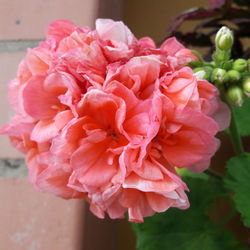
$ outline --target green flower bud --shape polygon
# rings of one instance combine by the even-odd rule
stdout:
[[[248,64],[246,60],[244,59],[238,59],[234,61],[233,65],[233,69],[238,71],[241,72],[246,71],[248,66]]]
[[[248,59],[247,63],[248,61],[248,70],[250,73],[250,59]]]
[[[221,50],[217,48],[212,57],[214,61],[218,63],[219,62],[224,62],[230,59],[230,54],[231,56],[230,50]]]
[[[229,82],[234,83],[239,81],[241,77],[241,75],[238,71],[234,70],[230,70],[227,72],[228,80]]]
[[[244,79],[242,84],[243,90],[246,96],[250,98],[250,76],[248,77],[247,77]]]
[[[233,86],[229,87],[229,88],[227,92],[227,96],[229,100],[233,105],[238,106],[242,106],[243,102],[243,98],[244,98],[242,89],[238,86]]]
[[[195,73],[203,70],[203,67],[197,67],[193,69],[194,74]]]
[[[228,28],[224,26],[217,32],[215,40],[216,49],[217,48],[221,50],[227,50],[231,49],[232,46],[234,41],[233,34],[233,32]]]
[[[205,78],[206,72],[202,67],[198,67],[193,70],[195,76],[199,79],[205,79],[204,76]]]
[[[227,76],[227,72],[224,69],[216,68],[212,71],[211,77],[211,81],[217,84],[222,84],[226,82],[227,82],[228,78]]]
[[[230,61],[226,61],[225,64],[224,62],[222,68],[226,70],[231,70],[233,66],[233,60],[228,60]]]
[[[210,79],[211,73],[213,69],[211,68],[213,67],[207,66],[203,67],[198,67],[193,70],[195,76],[199,79],[211,80]]]

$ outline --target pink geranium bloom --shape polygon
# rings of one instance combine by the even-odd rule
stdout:
[[[228,107],[219,100],[218,90],[209,82],[197,79],[190,68],[185,65],[198,58],[174,38],[167,39],[158,49],[152,39],[147,37],[137,40],[125,24],[108,19],[97,19],[95,31],[87,27],[81,28],[66,20],[58,20],[49,25],[46,38],[38,47],[29,50],[26,56],[19,65],[17,78],[10,82],[8,99],[17,116],[0,129],[0,133],[9,136],[12,144],[25,154],[31,183],[40,191],[48,192],[67,199],[73,198],[86,199],[90,204],[90,210],[101,219],[107,212],[111,218],[122,218],[127,211],[130,221],[143,222],[143,218],[166,210],[171,207],[182,209],[188,208],[189,203],[185,193],[188,189],[176,172],[176,168],[187,168],[195,172],[201,172],[208,168],[211,159],[220,144],[215,136],[219,129],[224,129],[228,126],[230,118]]]

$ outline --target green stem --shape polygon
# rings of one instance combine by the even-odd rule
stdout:
[[[229,129],[230,134],[232,142],[236,155],[240,155],[244,153],[244,150],[240,134],[239,133],[236,122],[235,115],[234,111],[231,105],[229,104],[228,104],[231,110],[231,123]]]
[[[221,181],[223,177],[221,177],[223,176],[218,173],[210,169],[207,169],[205,172],[206,174],[216,179]]]

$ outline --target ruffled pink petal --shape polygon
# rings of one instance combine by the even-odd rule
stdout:
[[[210,166],[211,160],[212,157],[219,148],[220,146],[220,140],[219,140],[216,138],[215,138],[209,143],[208,144],[207,150],[206,152],[203,156],[203,157],[199,162],[195,163],[195,165],[188,167],[189,170],[196,173],[200,173],[205,171]]]
[[[9,124],[5,125],[0,128],[0,134],[4,135],[8,135],[10,137],[10,141],[12,145],[23,153],[27,153],[31,148],[35,147],[36,143],[32,141],[30,137],[33,129],[35,125],[35,123],[30,120],[29,117],[25,117],[19,116],[18,115],[11,119],[11,120]]]
[[[219,102],[219,106],[217,110],[212,114],[212,118],[218,123],[220,131],[222,131],[228,128],[230,124],[231,118],[231,112],[229,108],[225,103],[221,102]]]
[[[27,83],[23,91],[23,95],[24,107],[25,111],[31,116],[37,119],[49,119],[54,117],[58,111],[58,107],[60,107],[60,102],[56,97],[54,93],[50,93],[46,91],[45,90],[43,86],[45,79],[45,77],[41,76],[38,76],[31,78]]]
[[[143,217],[151,216],[155,213],[154,211],[149,205],[144,194],[137,190],[131,189],[127,189],[123,191],[123,194],[120,201],[123,206],[128,208],[129,221],[140,223],[144,221]]]
[[[179,51],[182,49],[184,49],[184,46],[180,43],[179,43],[175,37],[170,37],[172,38],[169,38],[165,41],[164,42],[161,46],[160,48],[168,54],[168,55],[173,56]]]
[[[108,145],[104,142],[96,144],[86,142],[72,155],[71,162],[72,167],[77,171],[78,179],[83,185],[94,187],[98,187],[105,184],[109,182],[116,172],[117,167],[115,164],[109,165],[107,157],[109,156],[105,152]]]
[[[155,42],[149,37],[144,37],[138,40],[138,44],[143,48],[145,49],[146,48],[155,49],[156,47]]]
[[[100,38],[104,40],[110,40],[119,41],[124,43],[128,45],[131,45],[134,41],[135,38],[129,29],[123,22],[119,21],[114,21],[110,19],[97,19],[96,22],[96,30]]]
[[[64,111],[57,114],[53,120],[40,120],[35,126],[31,134],[31,139],[37,142],[42,143],[40,142],[45,142],[50,140],[59,134],[60,130],[73,118],[72,112],[68,110],[66,111]]]
[[[70,173],[65,172],[60,168],[50,169],[52,168],[48,168],[45,170],[38,176],[36,184],[43,192],[47,192],[61,197],[65,199],[79,198],[83,198],[86,194],[78,192],[76,190],[72,189],[67,186],[70,175]]]
[[[105,217],[104,209],[103,211],[99,206],[94,203],[90,203],[90,211],[96,216],[101,219],[104,219]]]
[[[179,167],[187,167],[194,164],[200,162],[203,158],[203,157],[209,153],[210,157],[212,154],[208,152],[215,152],[217,148],[215,141],[213,136],[218,132],[218,126],[214,120],[196,111],[190,109],[186,109],[176,113],[174,121],[183,125],[183,127],[179,129],[179,131],[164,140],[162,140],[163,144],[163,150],[165,158],[173,165]]]
[[[32,49],[28,49],[28,51],[27,55],[25,59],[26,60],[26,64],[28,68],[32,75],[40,75],[44,74],[48,70],[52,63],[52,54],[49,50],[39,47]]]
[[[8,85],[8,100],[13,110],[18,114],[22,116],[23,116],[27,115],[25,111],[24,112],[23,101],[23,90],[25,86],[26,85],[22,84],[17,78],[15,79],[13,79]]]
[[[129,188],[139,190],[145,192],[150,192],[165,193],[170,192],[174,190],[179,186],[169,178],[167,177],[166,176],[164,180],[157,180],[155,181],[146,179],[138,178],[140,177],[134,174],[132,174],[128,177],[127,177],[123,185],[124,188]]]
[[[115,77],[116,80],[125,84],[128,88],[133,90],[135,94],[140,93],[142,93],[144,89],[148,87],[150,85],[154,84],[157,78],[159,77],[160,69],[162,63],[159,61],[157,56],[144,56],[142,57],[135,57],[133,58],[126,64],[119,69],[119,73],[118,77]]]
[[[67,20],[58,20],[49,24],[47,31],[47,39],[51,39],[56,41],[57,43],[61,40],[67,36],[69,36],[76,28],[75,24]]]
[[[178,71],[177,71],[173,74],[165,75],[161,80],[161,85],[163,94],[165,94],[173,103],[173,104],[179,108],[187,106],[191,107],[197,110],[201,109],[200,108],[200,104],[199,95],[197,87],[197,80],[193,74],[191,69],[187,67],[185,67]]]
[[[108,130],[111,129],[119,131],[121,124],[125,118],[125,104],[123,100],[111,94],[95,89],[88,92],[79,104],[79,110],[78,108],[79,115],[84,116],[82,115],[93,117],[98,123],[102,125],[103,128]]]
[[[159,213],[165,211],[174,204],[174,200],[169,199],[161,195],[154,193],[146,193],[146,197],[149,204],[151,208],[155,211]]]
[[[32,74],[29,69],[26,61],[26,58],[24,58],[20,63],[18,66],[17,75],[18,78],[22,84],[26,82],[32,75]]]

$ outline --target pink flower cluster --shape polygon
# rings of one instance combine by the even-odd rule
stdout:
[[[2,127],[0,132],[9,136],[13,145],[26,155],[26,161],[29,171],[29,179],[38,190],[48,192],[67,199],[74,198],[84,198],[89,202],[91,211],[100,218],[104,217],[106,211],[111,218],[122,218],[127,211],[130,221],[142,222],[144,217],[152,215],[156,212],[162,212],[171,207],[186,209],[190,205],[184,190],[188,189],[176,172],[176,168],[185,168],[197,172],[201,172],[208,168],[211,158],[219,146],[215,135],[219,129],[224,129],[229,123],[229,113],[224,105],[219,101],[217,89],[207,81],[197,79],[190,68],[185,66],[188,62],[198,59],[174,38],[167,39],[158,49],[150,38],[136,39],[129,29],[122,23],[106,19],[97,19],[95,31],[87,27],[79,28],[69,21],[59,20],[52,23],[48,28],[46,40],[37,47],[29,50],[19,66],[17,78],[9,84],[9,100],[17,115],[8,124]]]

